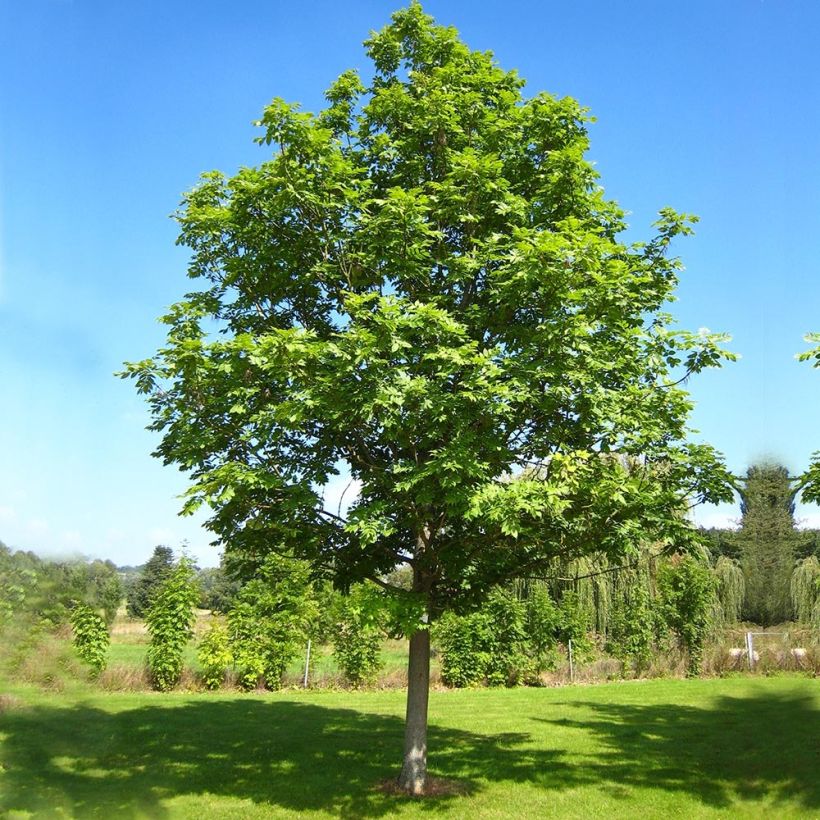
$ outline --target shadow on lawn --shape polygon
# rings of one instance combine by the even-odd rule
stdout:
[[[65,708],[46,706],[10,710],[1,716],[0,811],[30,811],[54,815],[59,807],[70,816],[162,817],[167,814],[161,801],[175,796],[207,794],[249,800],[264,807],[298,811],[323,809],[340,815],[358,817],[388,815],[398,799],[376,788],[385,778],[398,772],[404,725],[399,718],[287,701],[244,699],[160,704],[114,713],[84,705]],[[535,768],[555,766],[555,752],[513,751],[528,736],[510,733],[486,735],[442,728],[430,730],[430,744],[436,751],[437,775],[457,773],[466,794],[477,788],[473,778],[486,775],[502,779],[527,780]],[[425,799],[423,806],[431,809],[453,798],[445,797]]]
[[[3,761],[0,771],[0,812],[14,810],[54,815],[61,809],[70,816],[164,817],[163,800],[176,796],[205,794],[248,800],[270,810],[323,810],[345,816],[372,817],[390,814],[398,800],[373,788],[376,783],[397,770],[404,726],[399,718],[288,701],[202,699],[181,704],[168,702],[115,713],[83,705],[66,708],[51,706],[13,709],[0,715]],[[548,702],[538,707],[539,716],[511,715],[514,726],[556,724],[572,730],[565,748],[555,747],[547,733],[546,743],[534,743],[528,733],[480,734],[448,728],[430,727],[431,764],[435,775],[461,780],[467,792],[479,790],[481,780],[526,783],[548,790],[594,786],[615,799],[627,798],[630,786],[685,792],[714,807],[729,805],[735,797],[789,799],[807,808],[820,807],[819,714],[810,698],[761,696],[711,701],[705,709],[671,704],[642,706],[584,701]],[[420,809],[433,809],[456,797],[423,800]],[[543,716],[570,711],[574,717],[557,720]]]
[[[737,800],[759,800],[765,798],[775,804],[789,801],[808,810],[820,808],[820,714],[811,695],[778,695],[761,691],[752,697],[723,697],[711,700],[703,708],[674,704],[635,705],[572,700],[554,706],[584,713],[575,719],[535,719],[590,734],[597,741],[595,753],[581,754],[574,780],[598,784],[603,791],[616,798],[625,796],[631,786],[685,793],[714,808],[727,807]]]

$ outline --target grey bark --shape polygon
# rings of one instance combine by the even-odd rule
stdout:
[[[398,781],[401,789],[413,795],[420,795],[424,793],[427,780],[427,725],[429,690],[430,650],[430,640],[429,629],[418,629],[410,638],[408,673],[408,686],[403,765]]]

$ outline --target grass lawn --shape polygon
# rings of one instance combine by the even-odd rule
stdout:
[[[431,695],[430,766],[435,775],[460,780],[465,794],[417,801],[390,796],[374,787],[397,771],[401,747],[404,695],[402,691],[280,693],[263,695],[108,694],[77,686],[55,695],[18,687],[0,701],[0,817],[250,818],[304,816],[383,817],[437,815],[452,817],[820,817],[820,685],[815,679],[792,677],[649,681],[551,689],[440,691]]]

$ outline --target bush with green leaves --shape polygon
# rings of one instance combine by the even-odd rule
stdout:
[[[193,635],[195,616],[194,609],[199,599],[199,591],[195,582],[196,576],[194,566],[190,560],[183,556],[157,591],[146,616],[146,623],[150,637],[147,658],[151,678],[155,688],[165,691],[176,685],[181,677],[183,662],[183,650]]]
[[[485,616],[480,612],[467,615],[457,615],[451,611],[441,617],[435,625],[433,638],[439,653],[442,680],[446,685],[460,688],[478,685],[483,681],[487,663],[483,648],[486,642],[485,635],[489,625]]]
[[[223,683],[226,670],[233,661],[233,654],[231,650],[228,630],[223,622],[215,620],[200,640],[197,656],[203,671],[203,679],[207,688],[216,689]]]
[[[687,675],[696,676],[700,673],[703,653],[703,644],[711,625],[710,614],[713,608],[717,582],[709,567],[705,562],[690,555],[677,555],[659,567],[657,579],[663,616],[666,623],[682,642],[688,653]]]
[[[589,610],[585,606],[578,593],[572,590],[568,590],[563,593],[559,605],[559,620],[557,634],[558,640],[567,647],[572,640],[573,654],[577,662],[585,661],[592,656],[594,646],[589,634],[591,627]]]
[[[71,611],[70,617],[73,633],[72,642],[81,660],[90,667],[94,675],[99,675],[106,666],[110,638],[104,619],[90,607],[78,602]]]
[[[262,685],[272,689],[280,689],[287,667],[304,649],[313,624],[319,615],[310,577],[310,568],[306,562],[271,554],[265,560],[254,579],[243,586],[228,617],[231,647],[240,685],[247,690]]]
[[[527,644],[526,626],[527,616],[525,604],[506,589],[496,588],[490,594],[487,601],[480,611],[461,617],[448,612],[436,625],[435,637],[440,654],[442,680],[448,685],[456,687],[474,686],[485,682],[491,685],[511,685],[527,677],[531,666]]]
[[[541,673],[555,667],[559,657],[557,647],[561,618],[561,612],[550,594],[547,584],[541,580],[530,584],[525,597],[526,623],[526,633],[529,646],[532,669],[529,676],[529,682],[537,682]]]
[[[381,665],[380,653],[385,615],[381,596],[370,586],[361,584],[353,586],[348,594],[340,597],[337,607],[333,640],[335,657],[347,683],[355,688],[373,681]]]
[[[648,666],[652,657],[656,631],[656,609],[646,579],[639,577],[619,591],[611,617],[609,638],[607,647],[611,654],[626,664],[634,664],[636,674],[640,675]]]

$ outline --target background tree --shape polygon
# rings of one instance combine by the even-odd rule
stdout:
[[[805,624],[811,624],[814,619],[815,611],[820,603],[820,561],[813,555],[799,562],[793,571],[790,582],[790,594],[795,619],[799,622]]]
[[[195,568],[189,558],[182,557],[171,570],[152,598],[146,617],[146,625],[151,639],[147,652],[147,662],[154,686],[162,692],[178,684],[182,673],[184,649],[192,637],[195,620],[194,608],[199,598]]]
[[[453,29],[435,25],[414,2],[365,43],[374,70],[367,88],[355,72],[345,72],[327,91],[328,108],[315,116],[277,99],[263,112],[261,144],[273,147],[272,158],[231,178],[210,172],[186,198],[178,215],[181,243],[193,251],[188,274],[203,286],[169,310],[167,345],[153,358],[126,366],[153,410],[153,429],[164,433],[156,455],[191,472],[188,512],[208,502],[211,527],[234,565],[251,575],[268,551],[304,558],[342,587],[368,578],[407,603],[410,652],[402,789],[419,794],[426,788],[429,623],[448,610],[468,611],[496,584],[554,558],[597,552],[620,557],[644,539],[687,542],[695,535],[680,512],[682,504],[728,499],[727,474],[710,447],[685,443],[690,401],[681,385],[687,376],[720,363],[722,337],[672,330],[663,306],[674,294],[679,263],[667,253],[675,236],[688,233],[690,219],[664,208],[650,241],[628,246],[617,237],[626,226],[622,210],[604,197],[587,159],[586,112],[573,99],[522,95],[523,80],[498,66],[490,53],[468,50]],[[346,513],[324,506],[322,487],[340,471],[360,481],[361,491]],[[391,587],[383,578],[400,563],[412,568],[412,591]],[[533,472],[521,481],[509,478],[527,466]]]
[[[222,564],[218,567],[201,569],[198,574],[198,583],[201,593],[199,607],[214,612],[227,613],[231,607],[241,585],[238,581],[230,577]]]
[[[704,641],[711,626],[710,614],[713,609],[716,581],[706,562],[692,555],[676,556],[659,567],[658,582],[662,611],[667,624],[676,634],[688,653],[687,672],[691,677],[700,674]]]
[[[790,583],[794,567],[797,546],[800,538],[796,530],[794,516],[796,487],[785,467],[772,463],[761,463],[750,467],[740,486],[742,518],[737,540],[745,584],[745,592],[743,612],[745,619],[766,626],[783,622],[791,618]]]
[[[162,545],[157,545],[151,557],[144,566],[140,574],[127,591],[127,613],[132,617],[142,618],[146,615],[151,605],[154,596],[171,572],[174,566],[173,550],[169,547]]]
[[[257,576],[242,587],[228,616],[231,648],[240,684],[248,689],[263,685],[271,689],[280,689],[288,666],[304,649],[313,623],[317,620],[318,609],[306,563],[272,554],[266,557],[257,571]]]
[[[90,666],[94,675],[99,675],[106,666],[110,637],[104,619],[90,607],[78,602],[71,611],[71,622],[73,634],[72,642],[81,660]]]
[[[359,687],[373,680],[381,664],[380,654],[383,636],[383,625],[385,621],[385,613],[380,596],[376,592],[374,586],[361,584],[352,587],[348,594],[337,597],[336,602],[333,635],[334,655],[346,681],[354,687]]]
[[[717,557],[714,567],[717,600],[720,606],[721,621],[726,624],[735,624],[741,619],[745,597],[746,584],[743,572],[738,562],[724,555]]]

